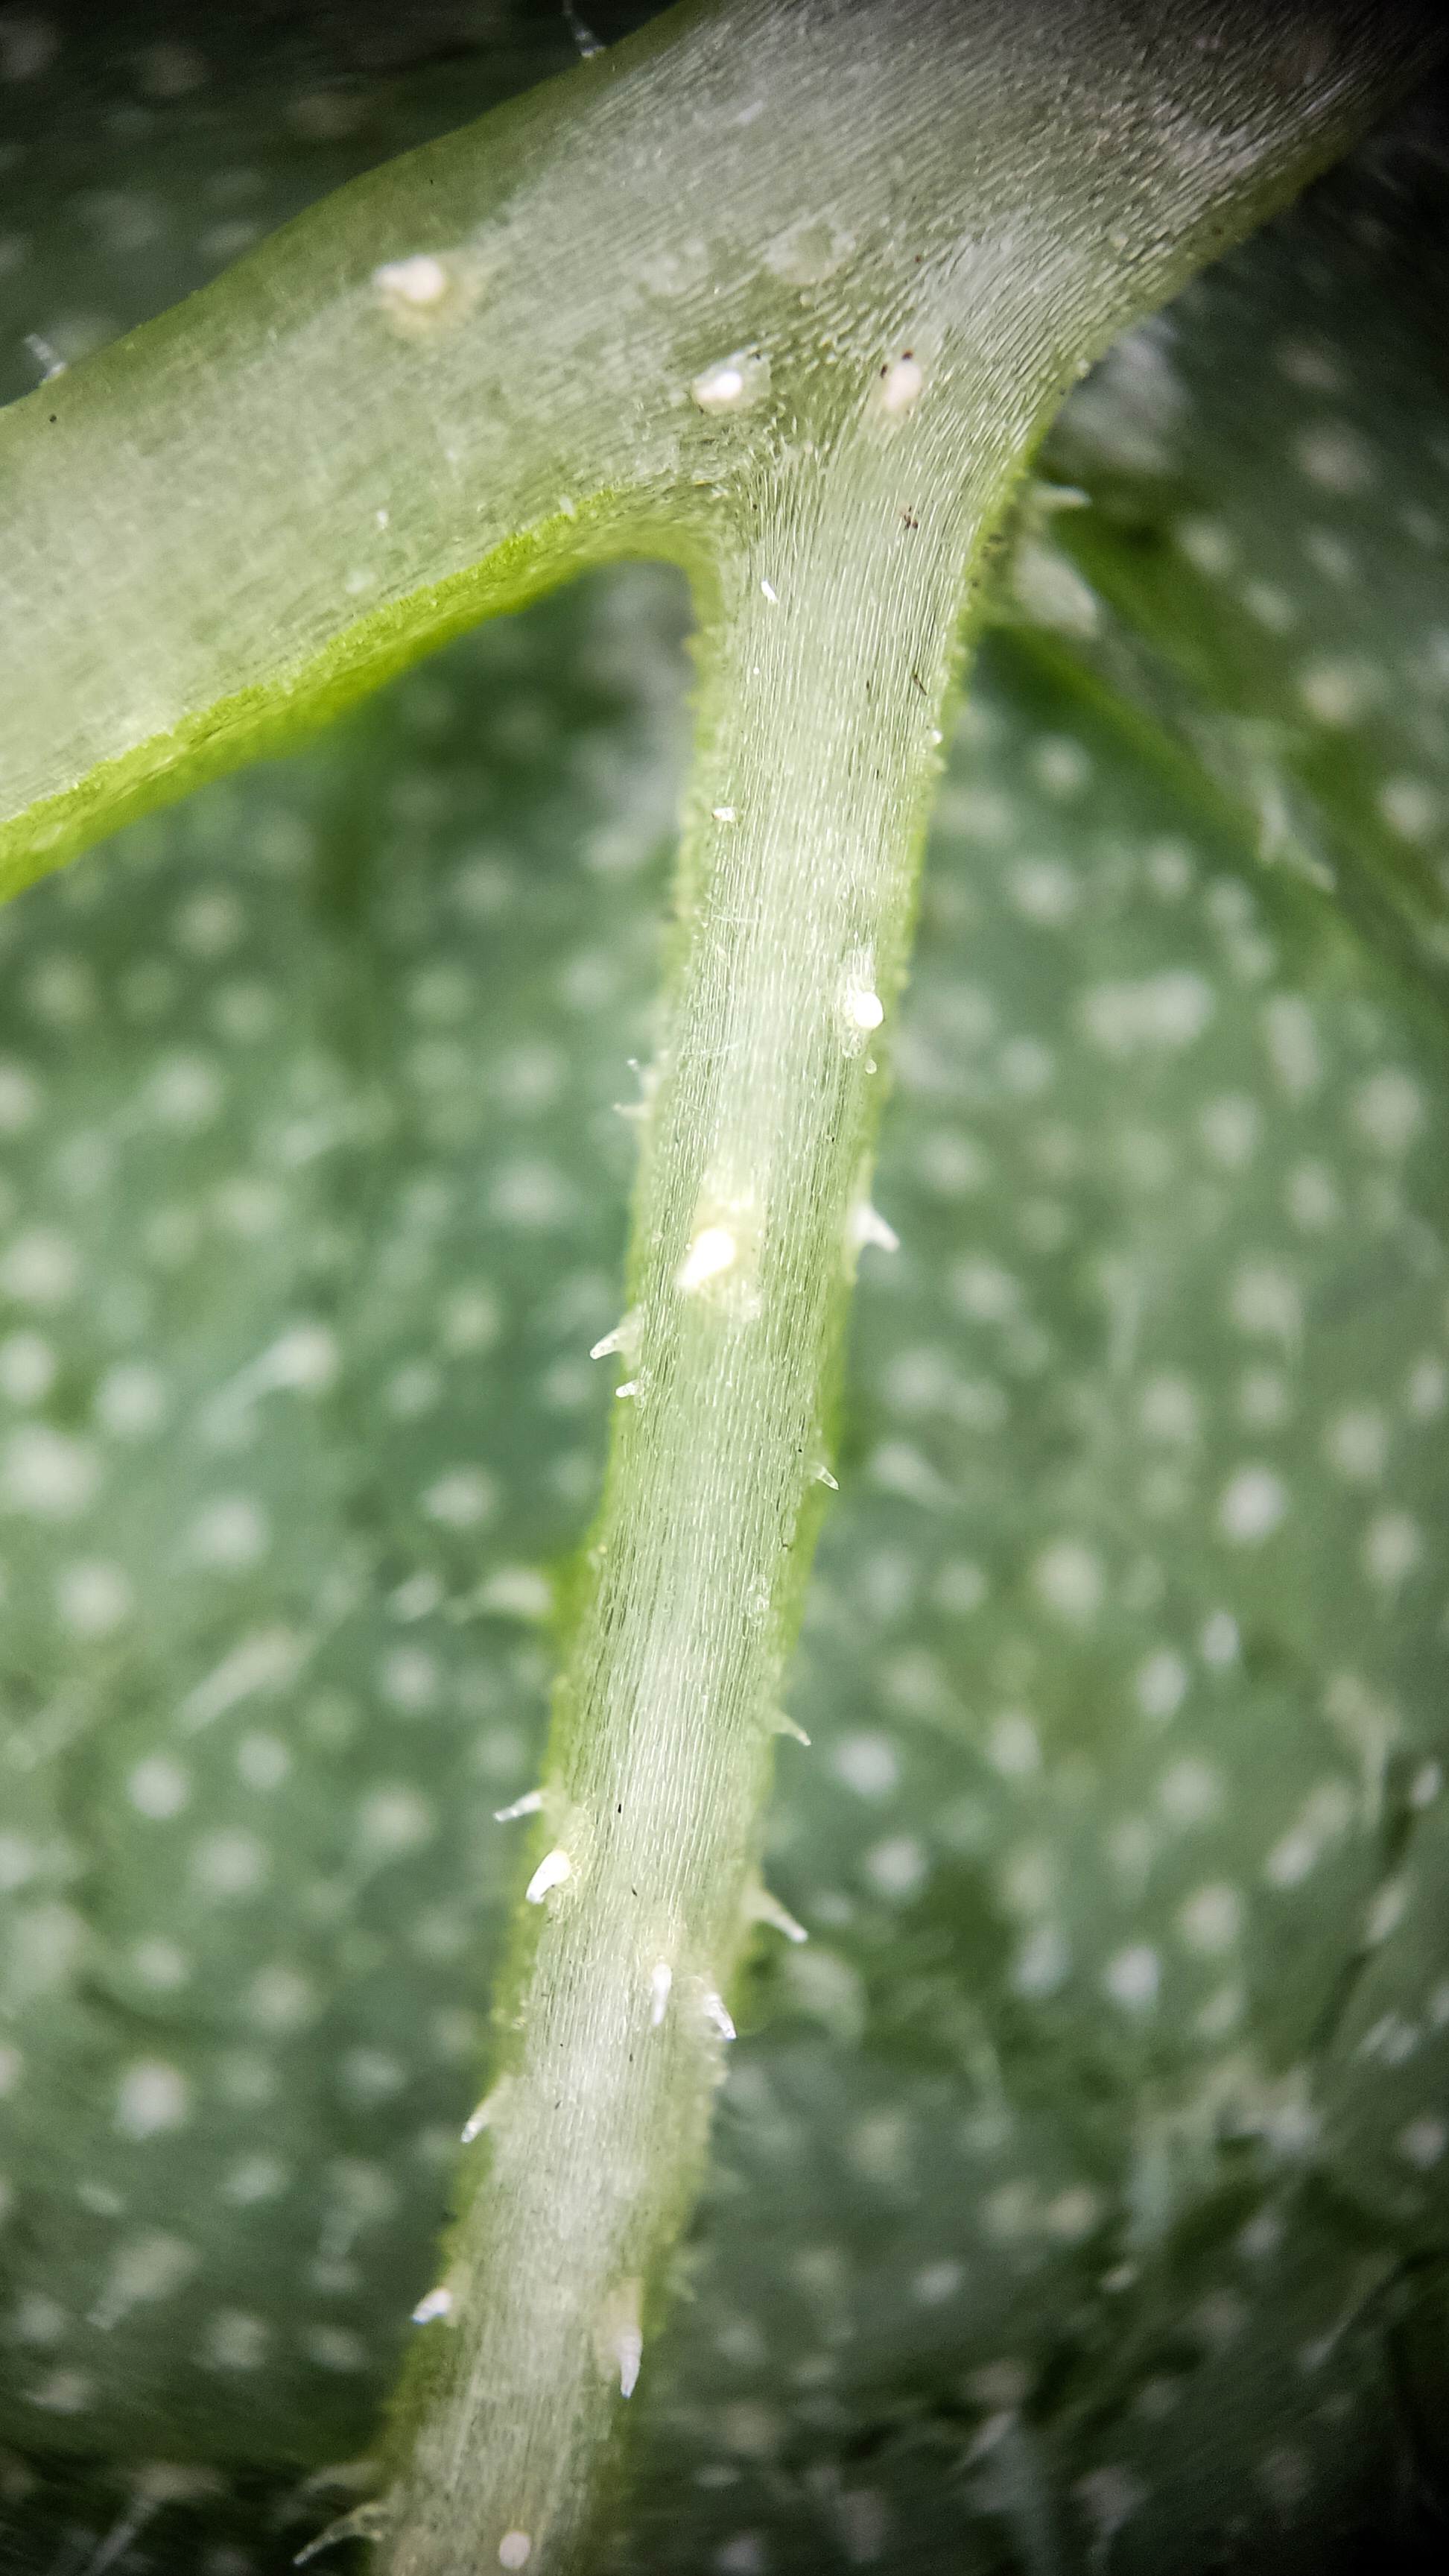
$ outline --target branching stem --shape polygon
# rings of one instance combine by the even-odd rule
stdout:
[[[613,2418],[639,2375],[669,2247],[689,2206],[729,2036],[729,1983],[754,1916],[753,1857],[781,1682],[823,1494],[830,1385],[863,1215],[886,1039],[905,973],[916,870],[962,620],[984,548],[1062,391],[1119,330],[1286,198],[1429,53],[1432,14],[1344,0],[838,0],[737,0],[684,10],[521,106],[371,177],[281,235],[209,294],[15,407],[0,428],[0,469],[14,498],[0,686],[19,714],[0,819],[0,864],[19,882],[119,818],[264,741],[298,705],[317,713],[466,621],[610,552],[668,552],[690,568],[702,621],[699,736],[680,863],[679,931],[645,1128],[613,1454],[551,1738],[525,1919],[502,2002],[499,2078],[470,2150],[459,2223],[399,2409],[395,2484],[361,2519],[391,2576],[578,2565]]]
[[[969,582],[1050,401],[1101,318],[1103,273],[1070,229],[1042,223],[1040,203],[1019,205],[1011,233],[964,255],[960,215],[904,276],[882,274],[869,356],[835,415],[802,420],[743,465],[715,518],[700,730],[681,861],[681,940],[646,1128],[609,1480],[548,1760],[535,1898],[544,1920],[516,1966],[516,2042],[480,2154],[481,2180],[453,2241],[453,2315],[419,2372],[419,2428],[382,2555],[395,2576],[454,2576],[463,2533],[481,2565],[575,2562],[614,2412],[633,2387],[659,2298],[660,2262],[688,2209],[731,2026],[725,1997],[750,1924],[756,1822],[770,1769],[775,1708],[822,1499],[827,1393],[847,1287],[869,1225],[866,1189],[890,1021],[905,975],[918,859]],[[1140,167],[1130,153],[1113,170],[1119,244],[1140,220]],[[904,145],[926,156],[932,128],[924,121]]]
[[[956,622],[955,582],[921,578],[902,528],[899,461],[890,444],[862,438],[772,507],[739,566],[695,789],[702,810],[687,854],[688,941],[652,1102],[613,1457],[592,1572],[548,1767],[537,1937],[515,2064],[481,2154],[490,2169],[454,2244],[455,2366],[418,2442],[394,2566],[412,2572],[453,2567],[456,2526],[479,2535],[485,2565],[514,2531],[560,2552],[588,2497],[586,2466],[638,2364],[639,2301],[688,2202],[730,2028],[723,1999],[751,1919],[752,1856],[784,1659],[823,1493],[822,1384],[859,1242],[864,1168],[881,1080],[878,1032],[901,982],[917,851]]]

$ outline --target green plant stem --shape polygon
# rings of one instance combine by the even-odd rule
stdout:
[[[11,892],[149,806],[294,737],[456,632],[611,554],[667,553],[705,581],[747,472],[841,425],[892,339],[931,302],[950,327],[940,352],[967,454],[1003,395],[1018,452],[1080,365],[1324,165],[1436,49],[1432,0],[1268,0],[1084,0],[1065,10],[1047,0],[688,0],[630,40],[469,127],[366,175],[283,228],[213,284],[0,413],[0,708],[0,891]],[[758,397],[725,414],[690,400],[700,373],[743,345],[769,362]]]
[[[842,460],[790,508],[770,511],[739,570],[712,738],[701,757],[688,943],[658,1077],[636,1236],[634,1294],[606,1507],[549,1769],[545,1850],[567,1854],[570,1876],[546,1896],[513,2078],[491,2127],[491,2171],[455,2241],[457,2377],[423,2431],[408,2484],[408,2525],[394,2562],[410,2570],[454,2565],[457,2529],[479,2533],[485,2564],[510,2530],[562,2548],[588,2494],[585,2464],[605,2438],[639,2320],[638,2297],[686,2206],[726,2045],[722,2000],[751,1918],[751,1853],[770,1757],[774,1706],[823,1489],[822,1380],[860,1235],[862,1161],[881,1084],[871,1022],[897,991],[957,605],[954,579],[916,575],[898,497],[899,467],[887,451]]]
[[[635,1227],[622,1394],[589,1591],[560,1698],[535,1857],[556,1885],[532,1884],[545,1920],[517,1969],[515,2031],[480,2160],[485,2171],[451,2247],[453,2313],[418,2372],[416,2446],[387,2512],[385,2563],[403,2576],[443,2576],[469,2547],[483,2564],[575,2559],[619,2395],[630,2391],[659,2295],[659,2261],[687,2210],[729,2029],[721,2004],[752,1918],[752,1859],[778,1691],[819,1514],[823,1404],[861,1226],[887,1019],[904,979],[918,855],[968,579],[1061,371],[1062,306],[1082,284],[1069,247],[1018,272],[1008,349],[970,423],[935,390],[976,316],[926,276],[898,342],[835,437],[747,484],[716,575],[718,604],[681,874],[684,935],[652,1100]]]
[[[752,1860],[780,1685],[818,1517],[828,1404],[881,1090],[882,1045],[904,976],[916,870],[963,612],[1009,495],[1062,391],[1119,329],[1287,196],[1426,55],[1425,20],[1179,1],[1162,9],[741,2],[656,26],[612,61],[344,193],[187,309],[17,407],[0,458],[19,500],[9,636],[22,704],[6,840],[13,877],[263,739],[299,704],[319,711],[465,621],[602,552],[668,551],[690,566],[703,621],[699,750],[687,801],[674,967],[649,1099],[609,1477],[547,1759],[535,1878],[502,2007],[499,2079],[449,2255],[447,2317],[425,2328],[399,2410],[395,2485],[361,2520],[395,2576],[577,2563],[613,2421],[661,2299],[663,2261],[691,2200],[729,2033],[726,1994],[753,1915]]]

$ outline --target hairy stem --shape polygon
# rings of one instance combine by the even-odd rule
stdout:
[[[378,2523],[396,2576],[439,2576],[466,2563],[558,2566],[575,2560],[613,2413],[633,2387],[658,2296],[660,2257],[686,2213],[731,2026],[725,1996],[759,1900],[752,1858],[780,1685],[822,1497],[823,1403],[847,1285],[871,1223],[865,1189],[889,1015],[905,976],[918,852],[970,572],[1102,290],[1078,240],[1039,226],[1024,203],[1012,239],[962,261],[959,230],[882,303],[872,364],[844,416],[741,476],[715,557],[707,684],[681,867],[683,936],[649,1108],[609,1481],[546,1769],[532,1898],[543,1919],[518,1968],[477,2184],[452,2243],[448,2317],[415,2375],[415,2446]],[[923,121],[894,139],[926,159],[934,128]],[[1130,236],[1139,175],[1118,166]]]
[[[770,1758],[776,1696],[822,1490],[821,1381],[861,1236],[863,1160],[880,1085],[875,1031],[902,977],[917,846],[955,623],[955,579],[913,564],[892,448],[862,443],[767,511],[742,564],[695,791],[709,802],[694,836],[688,946],[656,1079],[609,1490],[549,1768],[543,1870],[569,1869],[547,1893],[509,2085],[490,2124],[491,2171],[458,2235],[450,2284],[461,2316],[457,2384],[429,2419],[415,2455],[399,2569],[452,2566],[455,2523],[482,2540],[485,2563],[513,2531],[560,2548],[587,2495],[580,2473],[636,2363],[641,2291],[684,2208],[730,2028],[722,1998],[752,1916],[752,1843]]]
[[[759,1902],[751,1865],[781,1679],[822,1499],[827,1396],[856,1252],[890,1016],[905,973],[916,866],[963,610],[1013,485],[1063,390],[1118,330],[1288,195],[1429,52],[1428,14],[1297,0],[742,0],[684,11],[529,102],[366,180],[278,237],[209,294],[15,407],[0,436],[12,517],[0,697],[12,710],[0,860],[18,883],[105,826],[375,680],[458,625],[604,553],[664,551],[690,567],[703,622],[699,749],[687,801],[674,969],[647,1109],[613,1454],[546,1766],[530,1899],[500,2015],[499,2076],[464,2178],[463,2213],[399,2409],[396,2484],[359,2518],[396,2576],[577,2564],[614,2416],[637,2376],[669,2246],[690,2203],[729,2032],[728,1984]]]

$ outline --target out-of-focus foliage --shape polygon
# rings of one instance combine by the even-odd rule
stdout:
[[[1445,873],[1449,865],[1449,421],[1441,373],[1446,167],[1425,120],[1369,151],[1122,349],[1074,399],[1044,466],[1087,506],[1031,501],[943,784],[877,1194],[905,1248],[863,1264],[840,1479],[789,1701],[814,1748],[782,1747],[767,1871],[812,1941],[758,1952],[675,2318],[640,2379],[634,2478],[602,2560],[624,2570],[1337,2568],[1432,2563],[1445,2486],[1449,2105],[1445,1527],[1449,1405]],[[0,2560],[18,2570],[266,2576],[363,2486],[353,2476],[423,2291],[517,1867],[495,1808],[529,1785],[542,1732],[549,1575],[582,1533],[600,1478],[609,1391],[584,1354],[614,1318],[631,1153],[629,1058],[646,1058],[686,719],[683,592],[669,574],[628,568],[459,646],[311,750],[138,827],[0,917],[0,1418],[4,2178]],[[63,44],[12,96],[113,120],[105,252],[78,248],[22,159],[3,174],[35,240],[9,267],[17,323],[60,351],[66,311],[133,320],[300,199],[564,57],[540,10],[537,60],[498,75],[497,15],[393,74],[319,20],[294,91],[221,57],[197,80]],[[0,71],[40,43],[0,16]]]

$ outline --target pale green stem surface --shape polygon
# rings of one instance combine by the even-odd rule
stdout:
[[[103,828],[373,682],[455,628],[609,552],[668,552],[692,571],[703,628],[699,748],[687,800],[674,971],[648,1104],[613,1455],[548,1758],[538,1872],[502,2012],[501,2077],[448,2261],[449,2316],[426,2328],[400,2414],[397,2483],[362,2519],[395,2576],[578,2563],[610,2430],[659,2302],[662,2260],[690,2204],[729,2031],[725,1998],[752,1916],[752,1855],[781,1679],[818,1515],[830,1374],[856,1253],[889,1024],[904,976],[918,856],[962,619],[984,546],[1060,393],[1114,334],[1290,193],[1429,53],[1426,18],[1339,5],[999,6],[996,0],[746,0],[676,14],[564,82],[341,192],[200,297],[17,406],[0,423],[7,524],[0,702],[7,708],[0,862],[19,884]]]

